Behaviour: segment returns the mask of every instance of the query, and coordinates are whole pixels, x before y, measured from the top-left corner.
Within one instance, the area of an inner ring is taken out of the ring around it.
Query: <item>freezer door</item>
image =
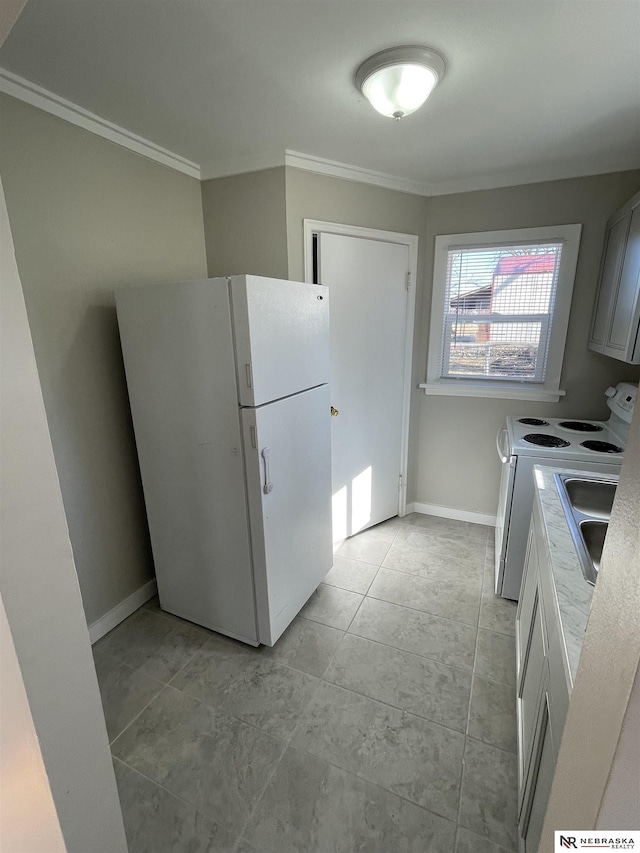
[[[248,489],[259,642],[273,645],[332,567],[330,421],[330,404],[328,386],[324,385],[255,409],[242,409],[242,417]]]
[[[230,281],[233,316],[239,399],[241,406],[257,406],[329,382],[329,319],[328,288],[324,286],[252,276],[233,276]]]

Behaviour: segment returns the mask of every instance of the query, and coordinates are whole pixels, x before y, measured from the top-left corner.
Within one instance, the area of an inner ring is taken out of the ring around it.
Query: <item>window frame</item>
[[[581,224],[562,225],[435,236],[431,314],[426,381],[419,386],[428,395],[468,396],[555,402],[567,393],[560,388],[560,384],[574,283],[582,228]],[[562,242],[562,249],[554,307],[550,319],[549,343],[544,381],[538,381],[495,378],[442,377],[445,322],[445,298],[448,255],[450,250],[459,248],[503,246],[552,241]]]

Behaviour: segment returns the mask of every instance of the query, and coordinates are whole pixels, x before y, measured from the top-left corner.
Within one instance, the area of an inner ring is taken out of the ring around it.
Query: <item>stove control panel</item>
[[[617,386],[608,388],[606,392],[608,407],[619,417],[627,423],[631,423],[633,413],[638,391],[638,386],[631,383],[619,383]]]

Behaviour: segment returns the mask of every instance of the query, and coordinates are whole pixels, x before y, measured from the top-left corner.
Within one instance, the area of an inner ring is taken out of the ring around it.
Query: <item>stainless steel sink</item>
[[[600,567],[602,554],[617,485],[615,481],[596,475],[573,475],[556,473],[554,476],[566,518],[581,564],[584,577],[590,584],[595,584]]]
[[[587,551],[596,571],[599,572],[604,543],[608,528],[608,521],[596,520],[586,520],[579,523],[579,529]]]
[[[600,480],[595,480],[573,477],[568,477],[563,480],[564,487],[572,507],[583,514],[598,518],[609,518],[616,490],[616,483]]]

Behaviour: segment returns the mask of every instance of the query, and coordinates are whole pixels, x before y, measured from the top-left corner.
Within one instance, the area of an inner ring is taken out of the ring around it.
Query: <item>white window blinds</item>
[[[563,242],[554,241],[534,244],[450,247],[448,251],[445,290],[442,345],[441,377],[445,379],[483,379],[544,383],[552,319],[555,303]]]

